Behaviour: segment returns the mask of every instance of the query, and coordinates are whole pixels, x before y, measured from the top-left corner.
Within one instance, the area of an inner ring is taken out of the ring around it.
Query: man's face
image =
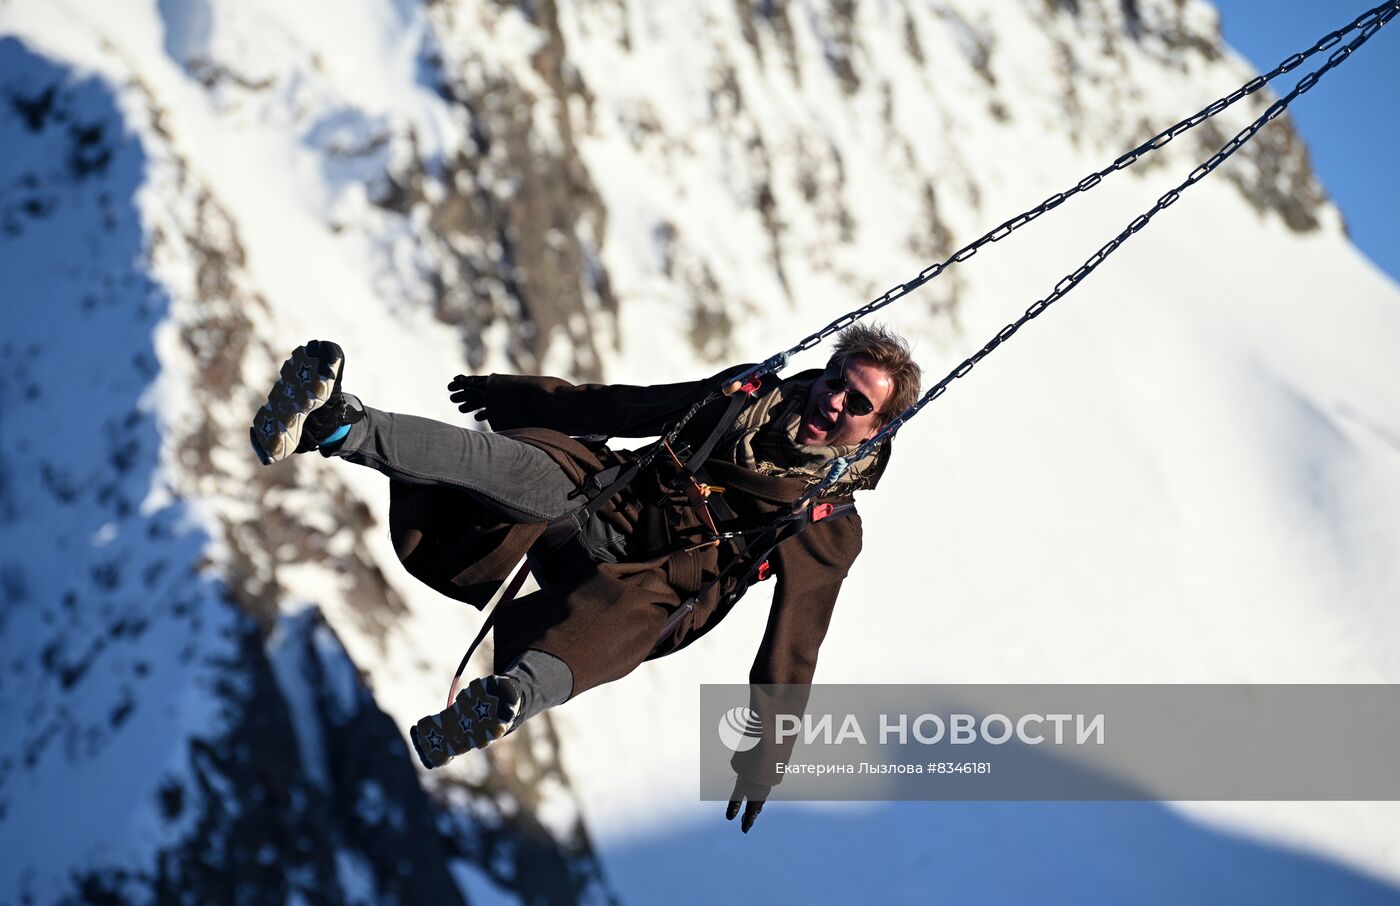
[[[840,371],[831,366],[813,385],[796,438],[798,444],[847,445],[860,443],[877,433],[882,424],[880,413],[894,390],[890,376],[862,355],[848,357]]]

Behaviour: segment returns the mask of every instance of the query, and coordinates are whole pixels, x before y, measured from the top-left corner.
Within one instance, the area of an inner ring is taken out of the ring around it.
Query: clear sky
[[[1400,174],[1395,165],[1400,157],[1400,21],[1398,17],[1378,32],[1360,50],[1289,108],[1312,153],[1314,167],[1325,187],[1344,214],[1354,243],[1396,280],[1400,282]],[[1272,68],[1290,54],[1310,47],[1317,39],[1380,3],[1374,0],[1214,0],[1221,13],[1225,40],[1263,72]],[[1286,92],[1296,79],[1276,82]]]

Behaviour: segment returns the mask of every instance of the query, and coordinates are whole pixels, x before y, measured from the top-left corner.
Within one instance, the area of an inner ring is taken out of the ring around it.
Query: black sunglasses
[[[869,399],[858,391],[850,388],[843,372],[826,375],[824,382],[826,387],[833,391],[846,393],[845,407],[853,416],[862,417],[871,414],[875,408]]]

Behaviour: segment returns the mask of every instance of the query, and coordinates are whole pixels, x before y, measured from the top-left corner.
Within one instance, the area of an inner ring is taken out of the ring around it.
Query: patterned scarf
[[[826,476],[830,460],[854,452],[859,445],[798,444],[796,438],[814,381],[789,379],[742,410],[733,429],[719,443],[715,455],[725,457],[739,466],[777,477],[802,476],[814,484]],[[841,492],[848,493],[868,486],[879,456],[869,456],[853,465],[838,481]]]

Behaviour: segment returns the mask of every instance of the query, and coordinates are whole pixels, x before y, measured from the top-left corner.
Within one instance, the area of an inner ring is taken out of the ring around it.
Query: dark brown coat
[[[580,578],[547,587],[500,610],[495,630],[497,670],[527,648],[541,649],[565,661],[573,672],[575,694],[626,675],[646,659],[680,650],[714,628],[734,604],[722,604],[734,583],[711,588],[677,630],[652,653],[668,615],[715,576],[737,551],[728,544],[686,552],[697,536],[700,522],[683,495],[667,490],[657,475],[643,475],[601,514],[629,535],[630,563],[600,564]],[[578,385],[547,377],[492,375],[487,384],[486,410],[495,429],[547,451],[576,483],[613,464],[633,460],[633,454],[575,440],[571,435],[654,436],[711,386],[716,379],[660,386]],[[507,576],[509,568],[542,537],[543,524],[501,525],[465,494],[394,484],[392,492],[391,527],[398,553],[410,572],[443,593],[481,608]],[[819,522],[779,545],[770,559],[777,582],[766,629],[748,677],[755,684],[810,684],[840,587],[863,542],[859,515]],[[712,457],[705,465],[711,483],[727,488],[724,498],[745,526],[761,525],[790,506],[807,487],[803,478],[767,476]],[[723,400],[697,415],[683,439],[698,445],[723,412]],[[888,459],[888,447],[880,453],[876,478]],[[819,373],[811,371],[789,379],[812,381]],[[832,496],[828,502],[848,502],[850,497]],[[769,376],[765,391],[777,382]]]

